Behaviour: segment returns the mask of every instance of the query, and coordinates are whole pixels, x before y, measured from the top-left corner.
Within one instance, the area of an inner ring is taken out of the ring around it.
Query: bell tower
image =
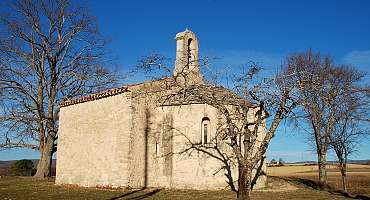
[[[176,58],[175,65],[174,76],[181,76],[185,78],[189,83],[196,84],[203,83],[203,77],[201,73],[200,68],[198,61],[199,58],[198,55],[199,50],[198,41],[194,33],[187,29],[184,31],[176,34]]]

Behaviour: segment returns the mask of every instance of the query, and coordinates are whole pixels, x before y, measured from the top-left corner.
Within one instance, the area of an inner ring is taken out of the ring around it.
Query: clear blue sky
[[[351,1],[332,0],[322,1],[317,0],[303,1],[223,1],[219,0],[157,1],[143,1],[139,0],[123,1],[87,0],[83,3],[89,7],[93,15],[97,16],[102,34],[111,37],[112,41],[110,48],[118,57],[122,69],[126,70],[133,66],[140,57],[153,52],[161,53],[173,58],[175,54],[175,44],[174,37],[176,33],[188,28],[195,32],[199,40],[201,54],[206,55],[224,56],[224,61],[236,67],[251,60],[258,62],[269,70],[276,70],[284,56],[294,52],[304,51],[311,48],[324,54],[330,54],[334,59],[336,63],[350,63],[362,70],[370,73],[370,1],[363,0]],[[310,160],[316,159],[314,154],[304,140],[303,134],[298,131],[282,126],[270,145],[268,153],[268,159],[280,157],[287,161]],[[0,152],[0,160],[37,157],[36,153],[18,150],[14,151]],[[370,150],[369,139],[360,145],[359,152],[353,159],[370,159]]]

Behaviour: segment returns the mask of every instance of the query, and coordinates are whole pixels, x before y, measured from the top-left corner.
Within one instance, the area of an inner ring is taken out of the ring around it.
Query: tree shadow
[[[345,192],[341,190],[329,190],[331,191],[327,191],[332,194],[339,195],[349,198],[356,199],[366,200],[370,200],[370,197],[363,195],[352,195],[347,192]]]
[[[126,199],[135,200],[144,199],[146,198],[154,195],[160,191],[162,191],[159,189],[154,189],[156,190],[146,192],[143,194],[137,195],[139,196],[129,197],[138,192],[144,191],[144,189],[139,189],[141,190],[135,190],[124,194],[116,197],[114,197],[108,200]]]
[[[289,182],[292,182],[299,185],[303,185],[305,187],[310,188],[316,190],[320,190],[321,187],[320,187],[319,183],[313,180],[300,178],[296,177],[275,177]],[[329,188],[327,189],[331,189],[333,188]]]
[[[355,199],[370,200],[370,197],[363,195],[357,195],[356,194]]]
[[[266,172],[263,169],[262,171],[263,167],[263,166],[265,162],[265,158],[267,157],[263,156],[256,170],[256,173],[251,182],[251,189],[253,190],[254,187],[257,182],[258,178],[261,176],[267,176]]]
[[[144,189],[139,189],[141,190],[137,190],[131,191],[122,195],[115,197],[114,197],[109,200],[114,200],[122,198],[130,195],[141,191]]]
[[[322,190],[318,182],[309,179],[305,179],[296,177],[273,177],[275,178],[283,180],[289,182],[299,185],[303,185],[305,187],[310,188],[316,190]],[[328,184],[327,189],[323,190],[329,192],[330,194],[343,196],[343,197],[355,199],[370,200],[370,197],[363,195],[351,195],[350,193],[342,191],[343,190],[337,190],[329,185]]]

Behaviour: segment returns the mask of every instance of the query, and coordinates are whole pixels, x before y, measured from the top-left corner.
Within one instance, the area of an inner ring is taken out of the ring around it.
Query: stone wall
[[[214,138],[217,129],[222,120],[221,116],[215,108],[206,104],[191,104],[189,105],[159,107],[150,112],[150,116],[149,124],[147,149],[148,157],[147,186],[154,187],[160,187],[182,189],[223,189],[228,187],[226,182],[225,171],[220,169],[223,165],[221,162],[201,152],[191,150],[184,153],[191,143],[201,143],[201,127],[202,119],[206,117],[210,120],[209,139]],[[262,176],[258,179],[254,188],[261,188],[265,186],[266,182],[266,177]],[[235,179],[237,179],[237,169],[235,167],[231,169]],[[260,138],[264,135],[262,128]],[[264,163],[261,167],[265,169]]]
[[[217,121],[217,112],[213,107],[203,104],[191,104],[193,105],[173,106],[159,107],[152,111],[149,123],[148,140],[148,170],[148,186],[153,187],[161,187],[183,189],[219,189],[225,187],[225,181],[223,173],[212,175],[221,164],[216,161],[201,153],[196,152],[190,153],[181,153],[184,149],[188,148],[189,140],[194,143],[200,142],[201,137],[201,126],[202,118],[207,117],[211,119],[211,127],[210,133],[215,132]]]
[[[59,133],[57,159],[56,184],[75,184],[83,186],[110,186],[115,187],[128,185],[128,149],[129,137],[131,130],[132,119],[131,112],[131,100],[130,93],[124,93],[118,95],[61,108],[60,115]]]
[[[143,98],[139,96],[135,96],[130,92],[117,95],[60,108],[61,109],[57,164],[56,184],[75,184],[83,186],[118,186],[135,188],[148,187],[159,187],[181,189],[223,189],[227,187],[226,178],[223,170],[219,171],[222,165],[219,161],[203,153],[195,151],[182,152],[188,148],[190,143],[201,143],[201,127],[202,119],[206,117],[210,120],[209,129],[209,139],[213,138],[214,134],[222,119],[216,108],[205,104],[193,104],[177,106],[169,106],[157,107],[155,98]],[[255,188],[265,187],[266,177],[259,177]],[[237,171],[235,167],[232,170],[235,180]],[[264,130],[260,129],[261,138]]]

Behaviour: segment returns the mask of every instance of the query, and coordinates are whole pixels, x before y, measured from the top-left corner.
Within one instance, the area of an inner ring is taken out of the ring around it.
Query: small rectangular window
[[[159,156],[159,144],[160,143],[156,142],[155,147],[155,155],[158,156]]]
[[[204,124],[204,136],[203,134],[204,138],[204,144],[208,143],[207,142],[208,128],[208,124]]]

